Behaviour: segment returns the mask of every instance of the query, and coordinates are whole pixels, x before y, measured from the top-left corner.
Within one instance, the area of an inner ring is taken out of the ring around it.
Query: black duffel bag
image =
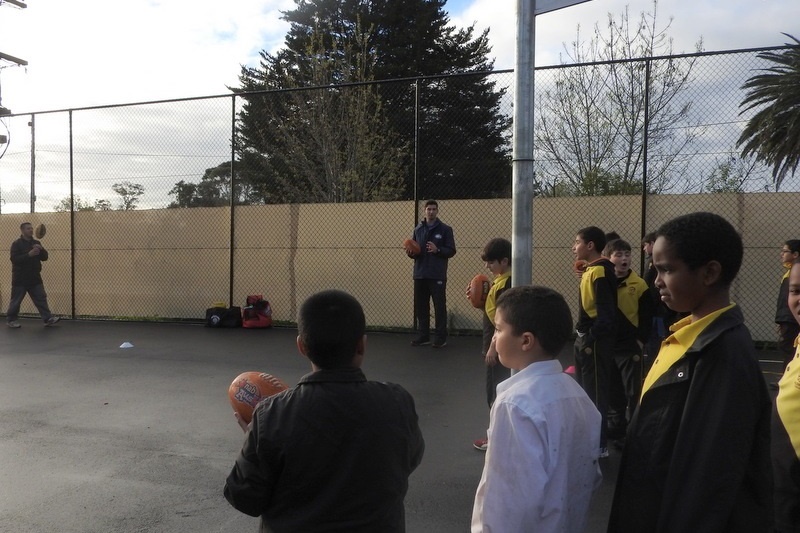
[[[237,306],[233,306],[229,308],[225,307],[214,307],[206,309],[206,318],[205,325],[208,327],[223,327],[227,328],[238,327],[242,327],[242,314],[241,307]]]

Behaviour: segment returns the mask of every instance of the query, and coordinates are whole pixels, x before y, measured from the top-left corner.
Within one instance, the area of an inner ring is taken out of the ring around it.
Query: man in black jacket
[[[7,325],[11,328],[17,328],[21,327],[18,317],[22,300],[28,294],[41,315],[45,326],[50,326],[58,322],[59,318],[53,315],[48,306],[47,297],[41,276],[41,261],[48,261],[49,255],[39,241],[33,238],[34,229],[30,222],[25,222],[20,225],[21,237],[13,242],[10,249],[10,259],[12,263],[12,284],[11,295],[7,312]]]
[[[438,204],[434,199],[425,202],[425,217],[414,229],[413,238],[419,246],[421,251],[417,256],[411,256],[414,260],[414,305],[416,320],[417,337],[411,342],[412,346],[421,346],[431,344],[430,333],[430,302],[433,301],[435,320],[433,347],[440,348],[446,346],[447,336],[447,319],[446,292],[448,259],[454,256],[456,251],[453,229],[438,218]]]

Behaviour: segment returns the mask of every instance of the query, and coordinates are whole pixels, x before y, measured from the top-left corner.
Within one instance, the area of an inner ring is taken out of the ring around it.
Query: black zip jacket
[[[448,259],[456,255],[456,248],[453,231],[451,227],[437,219],[430,228],[424,219],[414,228],[413,238],[419,245],[422,253],[414,258],[413,279],[447,280]],[[426,245],[428,241],[434,242],[438,250],[435,254],[427,251]]]
[[[644,395],[630,424],[619,472],[608,528],[608,533],[724,533],[755,533],[772,531],[772,480],[770,462],[770,422],[771,402],[755,353],[751,337],[743,322],[743,316],[738,306],[725,312],[704,330],[682,358],[660,377]]]
[[[40,262],[48,260],[49,254],[43,247],[38,256],[29,256],[28,254],[36,243],[41,246],[41,242],[35,239],[27,240],[21,237],[12,243],[10,250],[10,259],[12,263],[12,286],[18,286],[31,287],[42,284],[41,271],[42,267]]]
[[[295,387],[264,400],[257,406],[241,452],[225,484],[224,496],[237,509],[249,515],[262,517],[261,531],[314,533],[335,531],[363,533],[383,532],[396,533],[405,531],[404,499],[408,486],[408,477],[421,461],[424,445],[412,396],[399,385],[367,380],[359,368],[317,370],[303,377]]]
[[[793,324],[797,321],[788,306],[789,283],[788,276],[784,276],[781,281],[776,307],[776,312],[775,323],[779,324],[782,323],[788,323]]]
[[[605,340],[614,341],[616,332],[618,308],[617,301],[617,279],[614,272],[614,265],[606,258],[602,257],[588,264],[582,275],[579,296],[579,310],[576,325],[577,331],[588,336],[584,342],[588,344],[597,340]]]

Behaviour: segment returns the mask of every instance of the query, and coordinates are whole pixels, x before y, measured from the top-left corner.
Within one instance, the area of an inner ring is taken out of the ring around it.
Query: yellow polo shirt
[[[496,301],[498,293],[505,285],[507,281],[511,276],[511,272],[509,271],[505,273],[497,275],[494,279],[491,287],[487,295],[484,307],[485,312],[491,323],[494,323],[496,308]]]
[[[652,367],[648,373],[643,385],[641,399],[657,379],[661,376],[678,361],[682,358],[698,337],[713,321],[726,311],[734,307],[734,303],[713,312],[694,322],[691,316],[687,316],[670,326],[671,335],[664,340]]]
[[[776,399],[776,406],[779,417],[788,434],[796,454],[800,459],[800,416],[797,415],[800,410],[800,347],[798,347],[793,358],[786,367],[785,371],[779,382],[779,390]],[[794,341],[797,347],[799,337]]]

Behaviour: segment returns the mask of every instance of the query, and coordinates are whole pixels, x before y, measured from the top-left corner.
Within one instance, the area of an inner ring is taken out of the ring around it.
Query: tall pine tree
[[[500,102],[506,92],[485,76],[474,73],[492,70],[487,31],[475,36],[474,27],[459,30],[450,25],[441,0],[296,0],[296,8],[283,14],[290,25],[284,48],[273,55],[262,51],[260,66],[253,68],[243,67],[236,93],[270,90],[278,92],[245,96],[237,142],[240,149],[240,174],[256,189],[263,188],[263,201],[320,201],[324,198],[312,192],[313,184],[307,183],[308,189],[297,188],[297,158],[292,156],[292,143],[298,142],[296,123],[312,120],[303,111],[319,102],[312,91],[287,91],[294,88],[419,77],[417,88],[413,79],[372,86],[368,104],[361,98],[362,131],[368,138],[368,149],[340,146],[337,150],[359,152],[363,160],[373,153],[390,154],[398,168],[389,168],[386,178],[391,183],[374,196],[336,198],[345,201],[409,197],[414,186],[413,147],[415,136],[415,103],[419,92],[418,170],[420,196],[443,198],[488,197],[508,195],[510,188],[509,119],[500,112]],[[313,162],[305,157],[307,175],[326,176],[325,161],[317,158],[318,171],[313,171]],[[327,78],[319,78],[320,60],[325,60]],[[401,189],[394,187],[394,172],[400,172]],[[339,118],[348,114],[346,107],[339,106]],[[347,92],[348,88],[319,90]],[[313,120],[323,120],[322,114],[316,114]]]

